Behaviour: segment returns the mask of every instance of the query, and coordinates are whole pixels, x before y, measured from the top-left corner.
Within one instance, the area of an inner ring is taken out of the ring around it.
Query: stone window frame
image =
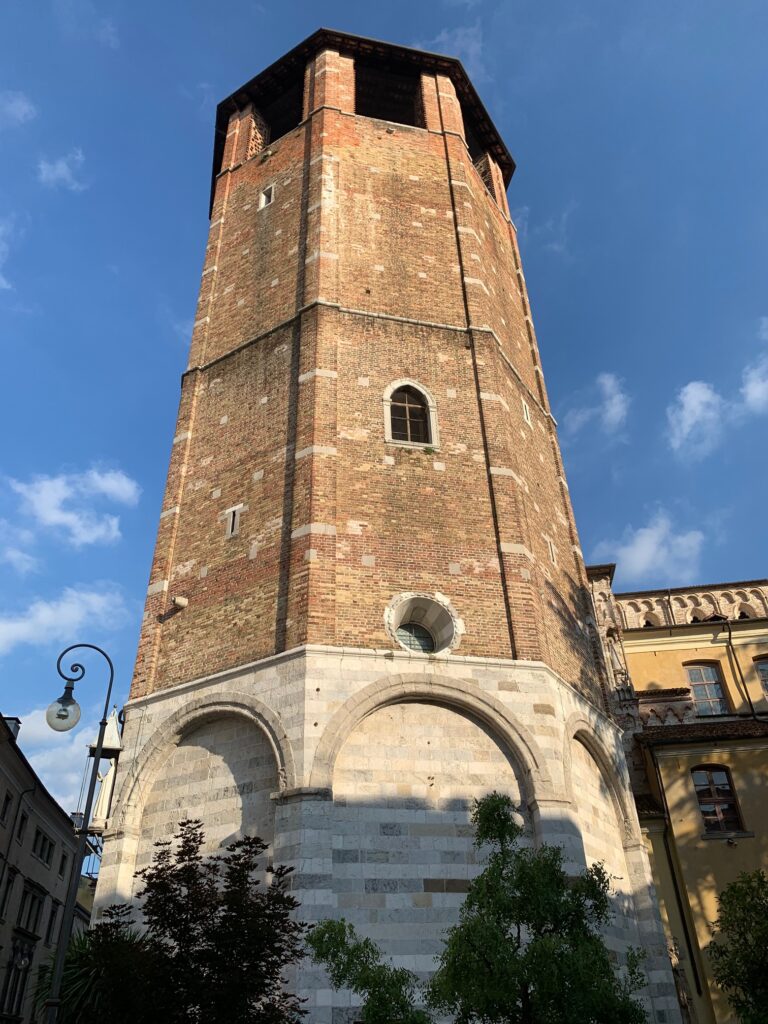
[[[263,210],[270,206],[274,203],[276,186],[273,182],[263,188],[259,194],[258,207],[259,211]]]
[[[230,507],[220,514],[220,518],[224,521],[225,527],[225,539],[228,540],[238,536],[240,532],[241,520],[242,513],[247,510],[247,506],[243,503],[239,503]]]
[[[417,657],[446,656],[458,646],[465,629],[463,621],[447,597],[439,592],[432,594],[415,591],[407,591],[394,596],[385,609],[384,614],[385,630],[395,646]],[[405,623],[413,623],[421,625],[431,634],[435,645],[432,651],[419,651],[405,645],[398,636],[398,628]]]
[[[390,383],[384,391],[383,399],[385,443],[406,448],[439,450],[440,444],[437,410],[437,403],[428,389],[422,384],[412,378],[402,378]],[[399,388],[409,387],[417,391],[425,400],[427,407],[429,434],[429,440],[425,442],[404,441],[393,438],[391,419],[392,396]]]
[[[699,660],[683,663],[686,674],[687,684],[691,691],[695,713],[698,718],[721,717],[732,713],[726,688],[724,684],[720,663],[713,661]],[[717,679],[705,679],[696,685],[715,685],[719,687],[720,697],[709,697],[697,700],[694,684],[690,677],[691,669],[713,669]],[[714,704],[717,700],[725,710],[714,711],[700,710]]]

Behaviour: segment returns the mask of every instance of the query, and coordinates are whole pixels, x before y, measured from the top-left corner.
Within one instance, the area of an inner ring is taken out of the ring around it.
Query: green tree
[[[170,998],[165,982],[166,953],[164,947],[146,933],[133,926],[128,908],[122,905],[106,909],[102,920],[94,929],[76,934],[68,947],[62,983],[62,1004],[59,1011],[59,1020],[66,1024],[97,1020],[108,1021],[112,1024],[134,1024],[138,1021],[152,1019],[146,1015],[151,1007],[157,1014],[157,1020],[169,1020]],[[49,994],[51,964],[45,963],[40,968],[35,998],[38,1019],[45,1020],[43,1005]]]
[[[305,926],[292,918],[298,904],[286,889],[290,869],[277,867],[268,886],[260,884],[265,845],[258,837],[246,837],[230,844],[222,856],[205,859],[201,853],[205,835],[200,821],[182,821],[173,842],[158,842],[152,864],[140,872],[143,930],[135,929],[127,906],[110,907],[103,922],[73,942],[68,950],[62,995],[64,1024],[82,1024],[96,1013],[112,1024],[136,1024],[137,1020],[173,1024],[299,1024],[304,1013],[299,998],[285,991],[284,970],[302,957]],[[47,977],[40,987],[40,1000],[46,997]]]
[[[342,920],[326,920],[315,926],[308,935],[307,942],[315,959],[324,965],[334,986],[348,988],[365,999],[360,1018],[364,1024],[429,1024],[430,1016],[415,1005],[419,988],[414,975],[409,971],[386,964],[379,950],[371,940],[359,938],[350,924]]]
[[[718,918],[715,923],[713,940],[707,949],[716,982],[726,993],[731,1006],[742,1024],[764,1024],[768,1017],[768,874],[762,870],[742,874],[718,895]]]
[[[490,848],[486,869],[472,882],[457,925],[450,929],[431,984],[422,989],[413,975],[386,965],[370,940],[359,940],[352,927],[344,922],[324,922],[314,928],[307,939],[315,958],[326,966],[335,987],[348,987],[363,996],[362,1020],[367,1024],[383,1024],[384,1020],[420,1024],[426,1018],[415,1004],[425,1004],[438,1014],[450,1014],[460,1024],[645,1024],[645,1011],[632,995],[643,983],[638,955],[630,950],[623,972],[616,970],[599,931],[610,919],[610,880],[600,864],[573,879],[564,870],[562,850],[545,844],[536,850],[519,845],[524,830],[516,823],[511,799],[495,792],[475,803],[472,816],[476,846]]]

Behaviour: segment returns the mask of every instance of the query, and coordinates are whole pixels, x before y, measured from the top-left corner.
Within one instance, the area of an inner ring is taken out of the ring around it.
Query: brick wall
[[[545,661],[571,683],[600,699],[586,633],[585,575],[544,385],[516,243],[504,197],[497,204],[467,151],[457,95],[450,77],[422,75],[425,128],[412,128],[354,115],[354,61],[326,49],[308,64],[304,122],[250,156],[255,122],[262,138],[269,131],[249,107],[232,115],[216,189],[193,342],[182,397],[132,694],[137,695],[257,659],[304,642],[391,648],[383,623],[384,607],[400,591],[444,592],[464,620],[463,653]],[[440,438],[439,450],[405,449],[384,441],[384,388],[403,376],[420,382],[436,399]],[[223,514],[242,505],[238,536],[227,540]],[[503,184],[497,165],[484,158],[497,196]],[[180,594],[190,600],[184,611],[174,612],[172,597]]]

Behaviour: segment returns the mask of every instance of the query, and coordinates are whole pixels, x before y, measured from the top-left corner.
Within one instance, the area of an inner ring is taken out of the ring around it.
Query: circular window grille
[[[395,632],[396,638],[401,645],[407,649],[432,654],[435,650],[435,640],[431,632],[423,626],[414,622],[408,622],[400,625]]]
[[[464,631],[464,625],[446,597],[440,593],[433,595],[411,592],[397,595],[386,608],[384,614],[385,627],[390,638],[401,647],[414,653],[433,654],[448,653],[457,646]]]

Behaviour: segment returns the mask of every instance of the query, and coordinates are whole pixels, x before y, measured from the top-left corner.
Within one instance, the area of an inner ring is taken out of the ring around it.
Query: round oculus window
[[[433,653],[436,648],[434,636],[425,626],[415,622],[406,622],[399,625],[395,632],[396,639],[405,649],[426,653]]]

